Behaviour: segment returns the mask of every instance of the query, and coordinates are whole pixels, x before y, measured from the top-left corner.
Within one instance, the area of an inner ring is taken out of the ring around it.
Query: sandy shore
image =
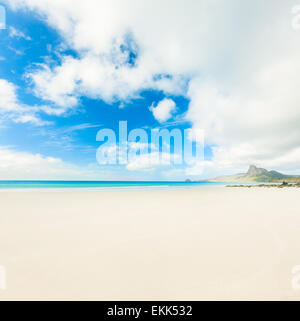
[[[275,300],[300,300],[300,291],[292,288],[292,268],[300,264],[300,205],[299,201],[300,191],[296,189],[232,189],[220,188],[201,188],[197,190],[98,192],[82,192],[60,193],[50,192],[0,193],[0,264],[6,268],[7,290],[0,290],[0,300],[35,300],[212,300]]]

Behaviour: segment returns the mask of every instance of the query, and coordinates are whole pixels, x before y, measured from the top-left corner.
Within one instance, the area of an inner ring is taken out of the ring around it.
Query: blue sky
[[[190,5],[182,9],[183,1],[153,2],[150,9],[146,1],[99,1],[89,0],[84,4],[79,1],[21,0],[7,0],[2,3],[6,10],[7,29],[0,30],[0,153],[2,179],[125,179],[166,180],[199,179],[221,174],[245,171],[250,164],[294,172],[299,170],[300,151],[298,145],[299,132],[297,107],[300,100],[295,88],[298,78],[300,37],[292,10],[295,4],[291,1],[267,1],[263,4],[258,1],[240,6],[238,1],[218,2],[190,1]],[[204,129],[205,133],[205,163],[192,166],[155,166],[130,170],[124,166],[100,166],[96,161],[96,151],[99,145],[95,138],[99,129],[106,128],[117,130],[120,120],[128,120],[128,129],[145,128],[149,131],[154,128]],[[288,130],[289,134],[283,142],[282,137]]]
[[[41,124],[32,122],[20,123],[15,123],[13,119],[6,118],[2,121],[0,142],[0,146],[6,146],[20,152],[28,152],[34,154],[40,154],[46,157],[53,157],[82,167],[95,165],[95,172],[102,167],[96,162],[96,151],[100,144],[96,140],[96,133],[103,128],[111,128],[118,134],[119,121],[126,120],[128,124],[128,131],[137,128],[145,128],[149,134],[151,129],[163,127],[169,129],[178,128],[182,130],[191,127],[191,123],[183,118],[188,108],[188,99],[181,95],[166,94],[161,90],[148,89],[139,91],[134,98],[124,100],[118,99],[109,102],[99,99],[92,99],[81,95],[74,109],[67,112],[63,116],[49,115],[42,113],[38,113]],[[46,25],[44,21],[30,12],[14,12],[8,8],[6,12],[7,26],[6,30],[1,30],[1,36],[0,40],[1,48],[0,52],[1,60],[0,78],[4,79],[16,86],[16,93],[19,101],[28,106],[40,106],[51,103],[35,96],[33,88],[25,73],[38,68],[38,64],[49,63],[54,66],[61,64],[61,56],[65,55],[77,58],[77,52],[67,47],[61,49],[63,41],[59,34],[52,28]],[[164,177],[159,170],[128,172],[124,166],[116,165],[109,168],[112,173],[112,179],[117,179],[121,172],[122,177],[128,179],[184,179],[183,171],[176,177]],[[149,109],[151,105],[155,106],[165,98],[172,99],[176,105],[176,112],[172,114],[167,123],[161,124]],[[134,65],[134,60],[139,54],[129,47],[129,62]],[[170,165],[168,169],[179,169],[177,165]]]

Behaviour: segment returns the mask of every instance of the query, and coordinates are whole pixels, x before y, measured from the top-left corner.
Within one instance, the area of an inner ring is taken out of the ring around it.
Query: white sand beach
[[[300,290],[292,289],[292,268],[300,264],[300,216],[299,189],[229,188],[211,187],[192,190],[89,192],[0,192],[0,265],[6,268],[6,290],[0,289],[0,300],[265,300],[300,300]]]

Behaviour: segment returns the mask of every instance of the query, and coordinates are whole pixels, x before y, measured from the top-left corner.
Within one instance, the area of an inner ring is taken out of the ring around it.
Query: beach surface
[[[296,189],[202,187],[190,190],[80,192],[0,192],[0,278],[6,277],[6,289],[0,289],[0,300],[300,300],[299,284],[300,267],[300,190]]]

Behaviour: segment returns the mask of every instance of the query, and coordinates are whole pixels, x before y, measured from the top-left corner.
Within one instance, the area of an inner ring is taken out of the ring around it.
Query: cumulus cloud
[[[80,96],[85,96],[95,99],[101,99],[109,103],[118,100],[127,100],[138,96],[139,91],[150,88],[164,91],[166,93],[171,93],[178,94],[183,93],[182,88],[184,82],[183,77],[177,76],[167,77],[163,75],[156,77],[151,71],[144,68],[129,65],[123,62],[117,66],[115,62],[103,56],[99,55],[84,54],[84,56],[78,59],[70,56],[63,56],[61,64],[51,69],[46,64],[40,64],[38,69],[28,72],[27,77],[31,80],[34,85],[34,91],[35,95],[44,100],[49,101],[61,107],[65,111],[79,104]]]
[[[36,106],[33,107],[22,104],[19,100],[16,93],[17,89],[15,85],[8,81],[4,79],[0,79],[0,113],[2,117],[6,117],[17,123],[29,123],[34,124],[39,126],[44,125],[49,123],[42,120],[36,115],[39,112],[40,108]]]
[[[170,119],[172,115],[172,112],[174,112],[176,108],[176,106],[175,102],[171,99],[164,99],[158,103],[157,106],[152,105],[150,108],[156,120],[157,120],[161,123],[166,121]]]
[[[65,108],[70,108],[77,105],[81,96],[86,96],[111,102],[115,100],[127,100],[137,96],[141,90],[148,89],[160,90],[168,94],[183,94],[187,79],[185,74],[175,71],[170,56],[172,54],[176,60],[178,46],[174,40],[165,45],[166,37],[158,37],[160,31],[153,27],[151,16],[157,15],[157,11],[153,9],[159,2],[154,3],[149,8],[136,1],[98,1],[90,0],[85,3],[78,1],[34,1],[18,1],[6,1],[14,9],[30,9],[40,14],[42,18],[46,17],[47,22],[61,34],[66,45],[78,52],[78,57],[63,56],[61,61],[58,65],[51,68],[45,64],[27,74],[32,81],[37,96]],[[162,9],[168,17],[169,6],[163,6]],[[167,55],[163,54],[164,49],[168,49]],[[173,26],[179,22],[174,20],[172,24]],[[161,50],[157,42],[161,42]],[[132,52],[136,58],[132,60]],[[158,48],[160,52],[154,53]],[[179,12],[177,8],[176,16]],[[164,62],[160,60],[164,57]]]
[[[41,65],[38,69],[30,71],[28,76],[32,81],[36,95],[57,105],[62,112],[77,105],[82,95],[107,101],[126,100],[136,96],[141,90],[148,89],[160,90],[167,94],[184,95],[191,100],[186,117],[194,127],[206,130],[207,143],[213,144],[213,160],[208,164],[231,171],[253,162],[278,168],[280,163],[295,169],[298,161],[297,154],[300,138],[299,125],[300,117],[299,110],[300,96],[298,88],[300,73],[299,53],[300,49],[299,32],[291,27],[292,17],[291,10],[295,4],[293,0],[248,1],[241,4],[239,0],[219,1],[180,0],[152,1],[126,0],[88,1],[72,0],[6,0],[13,9],[29,9],[34,11],[61,35],[66,45],[77,52],[77,57],[63,56],[59,64],[55,66]],[[289,165],[282,161],[288,154],[290,158]],[[134,52],[134,59],[129,55]]]
[[[300,144],[300,130],[298,125],[300,121],[299,105],[300,101],[300,95],[297,86],[300,70],[300,64],[295,52],[290,52],[287,56],[271,63],[266,64],[248,78],[248,82],[253,82],[250,89],[238,85],[229,93],[224,85],[213,83],[203,84],[201,80],[195,79],[190,83],[189,92],[190,102],[187,119],[191,121],[194,127],[205,129],[206,143],[213,144],[214,166],[233,171],[238,167],[245,170],[250,163],[259,164],[265,167],[287,170],[298,167],[299,160],[295,156]],[[278,159],[286,159],[287,155],[291,156],[289,162],[278,162]]]

